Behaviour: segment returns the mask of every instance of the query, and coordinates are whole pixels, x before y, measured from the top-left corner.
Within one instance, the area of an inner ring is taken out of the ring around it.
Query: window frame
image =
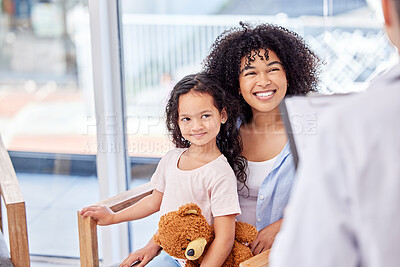
[[[119,14],[120,1],[89,0],[88,4],[90,20],[93,78],[97,136],[97,172],[99,184],[100,199],[105,199],[127,190],[130,178],[129,165],[129,160],[126,143],[126,129],[124,117],[125,111],[125,99],[123,81],[123,74],[122,35]],[[128,256],[130,251],[129,232],[129,223],[123,223],[116,225],[101,228],[103,264],[108,265],[120,261]]]

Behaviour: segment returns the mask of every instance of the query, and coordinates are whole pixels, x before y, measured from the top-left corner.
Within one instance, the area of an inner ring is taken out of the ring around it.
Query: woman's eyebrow
[[[272,66],[270,65],[278,64],[283,66],[282,62],[278,61],[274,61],[269,63],[268,62],[267,66]]]
[[[250,65],[246,65],[243,69],[240,70],[240,74],[241,73],[246,70],[250,69],[254,69],[255,67]]]
[[[240,73],[241,73],[246,70],[250,69],[254,69],[255,67],[250,65],[246,65],[241,71],[240,69]],[[266,65],[268,66],[275,65],[273,64],[278,64],[283,66],[282,62],[278,61],[274,61],[270,62]]]

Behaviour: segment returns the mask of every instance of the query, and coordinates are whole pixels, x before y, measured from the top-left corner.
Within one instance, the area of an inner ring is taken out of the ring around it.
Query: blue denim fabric
[[[161,251],[161,254],[156,257],[147,264],[146,267],[179,267],[181,266],[178,261],[177,261],[164,251]]]
[[[256,227],[259,232],[267,226],[283,218],[283,212],[289,200],[290,195],[295,176],[295,165],[293,155],[292,155],[289,142],[287,142],[285,146],[278,156],[270,173],[265,178],[260,187],[258,194],[256,212]],[[242,122],[239,118],[237,124],[238,130]]]
[[[257,201],[256,218],[257,219],[256,226],[257,230],[261,230],[272,223],[277,221],[283,218],[283,212],[288,202],[289,198],[295,175],[295,166],[289,143],[288,142],[279,155],[272,170],[262,183],[259,192]]]
[[[147,267],[181,267],[181,266],[178,261],[177,261],[164,251],[161,251],[160,255],[159,255],[149,262],[146,266]],[[117,267],[119,266],[119,262],[118,264],[114,264],[107,266],[110,267]]]

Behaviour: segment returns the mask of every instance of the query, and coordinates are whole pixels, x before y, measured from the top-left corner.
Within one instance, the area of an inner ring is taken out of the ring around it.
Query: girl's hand
[[[282,219],[273,223],[261,230],[259,232],[255,240],[250,244],[250,248],[252,251],[253,255],[256,255],[271,248],[271,247],[276,236],[280,229],[282,221]]]
[[[213,225],[214,229],[215,237],[204,256],[204,257],[200,266],[203,267],[213,267],[222,266],[232,249],[234,243],[235,235],[235,221],[236,213],[231,215],[227,215],[214,217],[214,223]]]
[[[134,266],[142,267],[144,266],[156,256],[158,255],[161,248],[159,245],[155,243],[153,239],[151,239],[149,243],[144,247],[134,252],[130,253],[128,257],[118,266],[123,267],[128,267],[132,266],[132,264],[138,261],[140,261],[141,262],[137,265]]]
[[[89,217],[89,216],[96,220],[98,225],[109,225],[114,223],[114,219],[115,213],[108,207],[104,205],[92,205],[94,206],[90,206],[83,208],[80,212],[80,214],[84,217]]]

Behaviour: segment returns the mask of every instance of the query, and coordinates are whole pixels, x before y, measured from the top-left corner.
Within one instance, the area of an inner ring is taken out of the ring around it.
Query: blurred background
[[[96,152],[113,149],[96,143],[96,124],[92,67],[89,14],[87,0],[0,0],[0,133],[13,161],[27,205],[28,228],[30,251],[33,256],[72,259],[79,257],[76,211],[84,206],[99,201],[99,193],[96,167]],[[219,34],[242,21],[254,24],[267,22],[281,25],[299,33],[324,62],[322,76],[321,93],[334,93],[357,92],[364,90],[368,82],[394,62],[396,53],[385,38],[379,0],[209,0],[120,0],[121,41],[123,49],[124,88],[114,88],[125,93],[127,147],[131,163],[130,187],[147,182],[151,176],[160,157],[171,148],[164,124],[164,110],[166,97],[177,80],[192,72],[199,71],[212,43]],[[146,243],[156,228],[157,216],[145,222],[139,221],[132,224],[132,248],[136,249]]]

